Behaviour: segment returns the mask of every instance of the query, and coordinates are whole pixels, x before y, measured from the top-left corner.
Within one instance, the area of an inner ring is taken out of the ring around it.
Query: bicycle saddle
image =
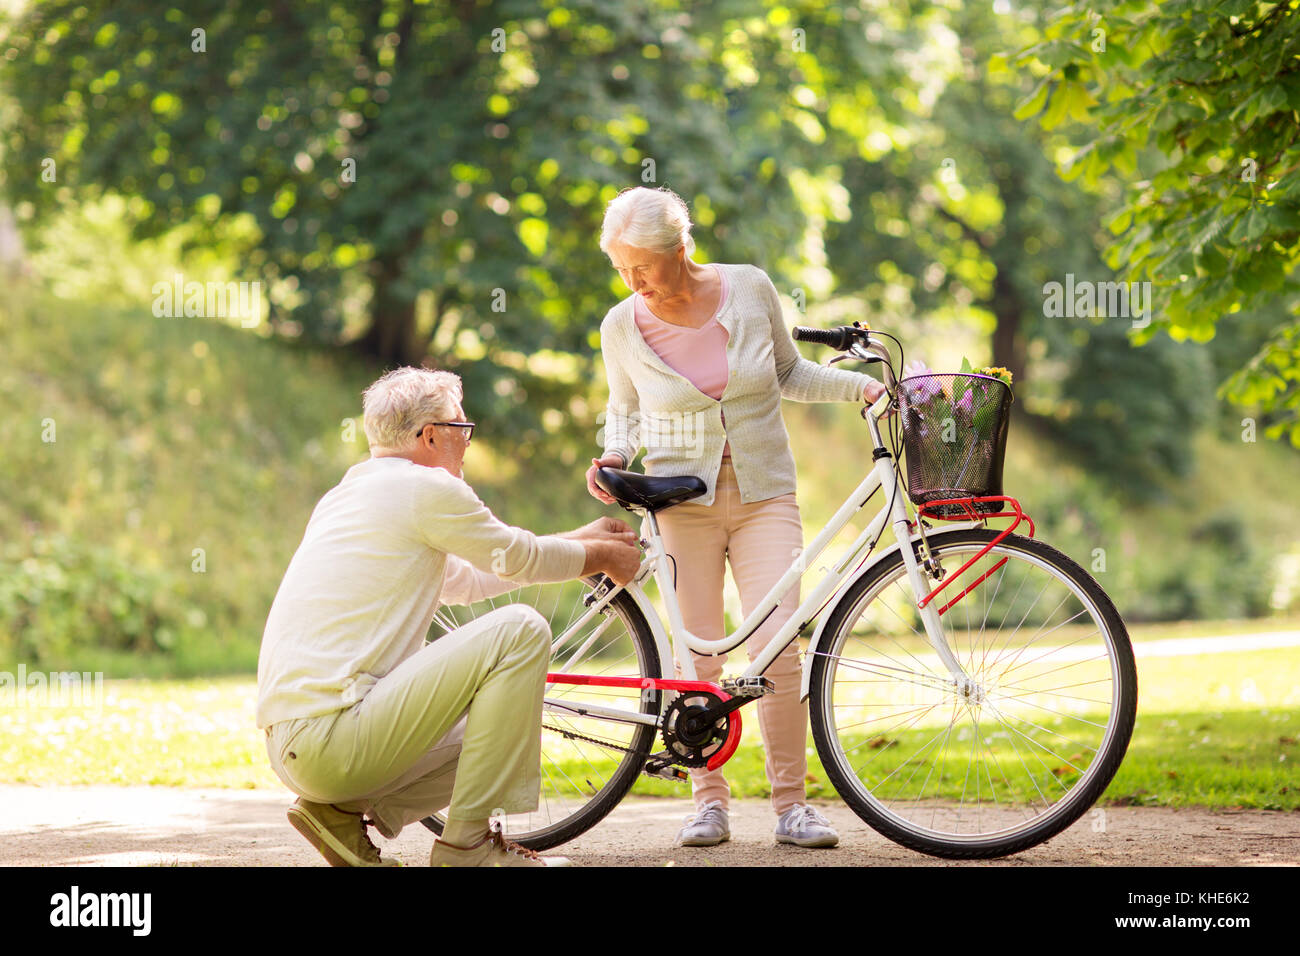
[[[672,506],[703,495],[707,489],[706,483],[699,477],[687,476],[656,477],[619,469],[604,467],[597,470],[595,483],[613,497],[624,507],[636,506],[652,512]]]

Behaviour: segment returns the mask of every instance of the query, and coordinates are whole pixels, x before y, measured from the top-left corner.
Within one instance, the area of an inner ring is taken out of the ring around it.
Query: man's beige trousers
[[[391,839],[406,825],[449,806],[448,819],[481,820],[498,813],[525,813],[538,808],[541,710],[551,639],[549,624],[532,607],[512,604],[487,614],[427,645],[376,682],[362,700],[345,709],[320,716],[278,722],[267,729],[267,749],[273,769],[289,789],[308,800],[368,814],[382,834]]]

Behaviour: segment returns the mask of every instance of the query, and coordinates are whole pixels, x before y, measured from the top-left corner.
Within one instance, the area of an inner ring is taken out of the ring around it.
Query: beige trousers
[[[705,506],[689,502],[666,509],[657,518],[666,550],[676,561],[676,589],[685,627],[702,640],[721,640],[724,636],[724,561],[730,565],[746,617],[787,570],[803,546],[802,529],[795,493],[747,504],[742,504],[731,460],[724,458],[717,478],[715,503]],[[806,800],[807,709],[799,698],[801,675],[798,642],[792,642],[764,673],[775,685],[775,692],[762,698],[757,706],[773,809],[779,814]],[[745,644],[751,660],[755,658],[799,605],[798,581],[766,621]],[[692,772],[693,797],[697,808],[716,800],[728,806],[730,791],[722,771],[696,770]],[[726,657],[693,655],[699,680],[718,681]],[[743,711],[745,718],[753,716],[752,704]]]
[[[392,838],[406,825],[449,806],[448,819],[481,820],[498,813],[523,813],[537,809],[540,783],[540,720],[551,638],[550,626],[532,607],[512,604],[490,612],[428,644],[375,683],[363,699],[348,708],[325,715],[277,722],[267,729],[267,749],[273,769],[289,789],[308,800],[367,814],[386,837]]]

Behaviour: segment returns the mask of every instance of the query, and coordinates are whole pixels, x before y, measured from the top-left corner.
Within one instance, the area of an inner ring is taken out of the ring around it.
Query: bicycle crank
[[[681,694],[668,705],[663,718],[662,733],[666,749],[675,764],[695,768],[707,766],[714,755],[719,755],[731,736],[732,713],[724,712],[719,716],[715,711],[728,703],[743,704],[746,700],[734,698],[727,702],[711,692],[694,691]]]

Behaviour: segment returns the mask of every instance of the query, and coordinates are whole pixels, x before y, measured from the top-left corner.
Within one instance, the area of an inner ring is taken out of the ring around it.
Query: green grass
[[[1295,771],[1300,749],[1300,649],[1290,649],[1139,659],[1139,718],[1128,754],[1102,802],[1122,805],[1236,807],[1300,810]],[[267,763],[263,738],[254,725],[255,681],[247,676],[212,679],[105,681],[99,708],[0,706],[0,781],[39,784],[144,784],[246,788],[280,788]],[[763,798],[769,794],[755,714],[746,711],[744,742],[726,769],[734,795]],[[640,778],[634,794],[683,797],[689,794],[688,784]],[[810,741],[808,787],[810,796],[835,798]],[[1229,630],[1222,621],[1215,633]],[[1148,642],[1139,630],[1138,643]]]
[[[26,705],[0,707],[0,774],[6,782],[52,785],[102,784],[245,788],[282,787],[268,765],[263,735],[255,726],[256,681],[246,676],[191,680],[109,680],[102,683],[102,696],[91,693],[80,701],[86,706],[38,706],[40,700],[29,697]]]

